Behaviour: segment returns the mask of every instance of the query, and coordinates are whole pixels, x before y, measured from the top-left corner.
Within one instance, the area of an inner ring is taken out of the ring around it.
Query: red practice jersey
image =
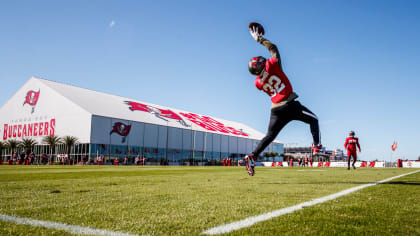
[[[265,70],[262,77],[258,76],[255,81],[255,86],[260,90],[262,90],[270,96],[272,103],[278,103],[289,97],[289,95],[294,91],[289,80],[285,74],[280,67],[276,58],[272,57],[266,61]]]
[[[347,137],[344,146],[346,150],[352,152],[356,152],[356,145],[358,148],[360,152],[360,145],[358,141],[358,138],[354,137]]]

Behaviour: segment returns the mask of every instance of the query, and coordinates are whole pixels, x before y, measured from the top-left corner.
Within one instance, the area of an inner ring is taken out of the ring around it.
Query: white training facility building
[[[42,79],[31,77],[0,109],[0,130],[3,142],[12,139],[34,138],[39,144],[35,149],[35,154],[48,153],[49,148],[41,144],[43,138],[48,135],[65,136],[73,136],[78,138],[79,143],[72,152],[76,155],[94,156],[105,155],[108,160],[115,157],[134,156],[146,156],[148,160],[158,162],[164,160],[172,164],[178,164],[192,160],[204,163],[227,158],[238,159],[251,152],[262,138],[264,134],[244,124],[144,102]],[[275,140],[264,152],[283,153],[283,144]],[[65,153],[63,148],[58,148],[56,153]]]

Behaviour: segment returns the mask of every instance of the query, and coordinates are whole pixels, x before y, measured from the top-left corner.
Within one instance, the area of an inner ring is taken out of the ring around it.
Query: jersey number
[[[264,85],[263,88],[264,91],[271,96],[275,96],[276,94],[281,92],[285,87],[284,83],[282,83],[281,79],[278,77],[274,75],[272,75]]]

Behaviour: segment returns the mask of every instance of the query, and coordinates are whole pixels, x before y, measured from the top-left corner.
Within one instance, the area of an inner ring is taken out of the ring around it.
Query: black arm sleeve
[[[279,65],[282,70],[283,70],[280,55],[277,46],[261,36],[259,36],[257,41],[266,47],[269,51],[271,55],[271,57],[275,57],[276,58]]]

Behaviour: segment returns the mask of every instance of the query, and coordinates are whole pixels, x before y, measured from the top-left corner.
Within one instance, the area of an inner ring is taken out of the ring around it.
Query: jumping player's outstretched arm
[[[259,34],[256,29],[250,29],[250,33],[254,39],[255,40],[265,46],[269,51],[272,57],[277,59],[277,61],[281,69],[282,70],[283,70],[281,61],[280,54],[276,45],[271,42],[267,39],[266,39]]]
[[[279,65],[281,69],[282,70],[283,70],[281,60],[280,54],[278,50],[277,46],[270,41],[266,39],[261,36],[260,36],[257,41],[258,42],[265,46],[269,51],[271,55],[271,57],[276,58]]]

